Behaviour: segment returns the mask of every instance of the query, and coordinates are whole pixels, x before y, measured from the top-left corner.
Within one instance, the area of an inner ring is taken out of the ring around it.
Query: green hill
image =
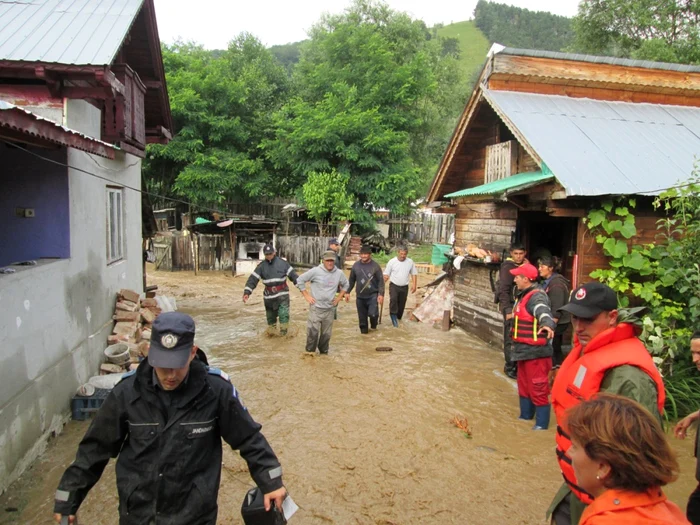
[[[478,74],[486,58],[486,55],[490,47],[490,43],[484,34],[478,29],[473,21],[463,21],[437,28],[437,33],[440,37],[447,38],[454,38],[459,41],[460,57],[459,59],[465,73],[470,76]]]

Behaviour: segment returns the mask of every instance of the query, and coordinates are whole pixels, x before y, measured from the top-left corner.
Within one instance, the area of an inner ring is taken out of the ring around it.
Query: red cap
[[[510,270],[510,273],[514,276],[521,275],[526,277],[532,281],[536,280],[539,274],[537,268],[533,265],[529,263],[525,263],[518,267]]]

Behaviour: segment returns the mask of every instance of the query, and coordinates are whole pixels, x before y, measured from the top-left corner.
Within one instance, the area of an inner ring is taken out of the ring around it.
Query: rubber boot
[[[370,322],[370,328],[373,330],[377,329],[378,317],[371,317],[369,318]]]
[[[369,329],[366,327],[360,327],[361,334],[367,334],[369,333]]]
[[[529,398],[525,397],[519,397],[520,405],[520,414],[518,419],[523,420],[532,420],[535,416],[535,406],[533,402]]]
[[[548,405],[535,407],[535,424],[532,429],[535,430],[547,430],[549,425],[550,419],[551,407],[548,403]]]
[[[282,336],[286,336],[288,332],[288,324],[284,323],[280,323],[280,335]]]
[[[398,328],[399,325],[397,315],[394,314],[390,314],[391,319],[393,326]]]

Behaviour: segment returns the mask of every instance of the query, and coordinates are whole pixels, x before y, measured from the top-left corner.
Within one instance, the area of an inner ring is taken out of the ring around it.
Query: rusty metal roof
[[[0,0],[0,60],[4,60],[83,65],[111,65],[142,5],[144,0]]]
[[[43,141],[77,149],[111,159],[115,158],[115,153],[118,149],[113,145],[91,137],[77,131],[58,124],[51,120],[35,114],[23,108],[0,99],[0,138],[2,134],[1,128],[6,128],[27,137],[30,143],[32,137],[39,141]]]
[[[637,60],[606,56],[602,56],[549,51],[524,49],[504,47],[496,52],[506,55],[523,56],[527,57],[542,58],[583,62],[649,69],[655,69],[682,72],[700,72],[700,66],[672,63],[668,63],[645,60]]]
[[[641,103],[613,102],[561,96],[499,91],[483,89],[484,97],[504,121],[548,167],[569,196],[644,194],[652,195],[688,179],[692,173],[695,161],[700,158],[700,108]]]

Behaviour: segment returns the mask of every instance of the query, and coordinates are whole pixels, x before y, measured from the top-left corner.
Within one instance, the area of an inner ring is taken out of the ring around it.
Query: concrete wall
[[[119,152],[113,161],[71,149],[66,154],[67,164],[108,178],[110,182],[68,168],[69,203],[70,257],[5,275],[0,275],[0,421],[0,491],[4,490],[43,450],[49,435],[60,431],[69,414],[70,400],[78,386],[97,373],[111,328],[115,294],[121,287],[142,291],[141,214],[140,193],[124,189],[126,247],[124,259],[109,265],[106,261],[106,185],[140,188],[141,174],[141,159]],[[99,137],[99,111],[87,103],[71,102],[66,105],[65,121],[68,126]],[[4,169],[0,174],[0,180],[4,182],[7,176]],[[42,155],[48,151],[36,149]]]
[[[42,258],[68,258],[70,254],[68,171],[62,166],[40,162],[22,150],[4,145],[0,145],[0,156],[3,165],[2,182],[3,190],[0,194],[0,222],[3,226],[0,230],[0,267],[17,262]],[[42,150],[41,154],[61,163],[66,163],[66,148],[58,150]],[[16,213],[16,209],[33,209],[34,217],[19,217]]]

